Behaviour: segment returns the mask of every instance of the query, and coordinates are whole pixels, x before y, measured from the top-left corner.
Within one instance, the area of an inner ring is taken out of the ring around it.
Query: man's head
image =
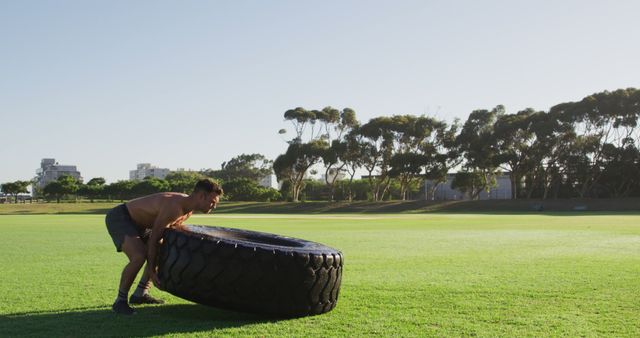
[[[195,186],[192,194],[195,198],[197,203],[196,209],[204,213],[209,213],[211,210],[216,208],[217,203],[219,203],[219,199],[223,194],[223,190],[219,184],[208,178],[206,178],[198,181]]]

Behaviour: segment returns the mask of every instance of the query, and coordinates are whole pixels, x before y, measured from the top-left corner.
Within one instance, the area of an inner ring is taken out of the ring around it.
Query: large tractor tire
[[[184,229],[169,228],[165,230],[159,252],[158,276],[163,290],[177,296],[201,304],[239,311],[259,313],[283,317],[296,317],[321,314],[332,310],[336,305],[341,284],[343,257],[341,252],[318,243],[260,232],[226,228],[189,225]]]

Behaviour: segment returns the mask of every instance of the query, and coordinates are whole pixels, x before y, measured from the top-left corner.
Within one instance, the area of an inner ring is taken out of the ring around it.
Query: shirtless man
[[[194,211],[207,213],[216,208],[223,191],[219,185],[210,179],[203,179],[198,181],[190,195],[169,192],[153,194],[129,201],[110,210],[106,216],[106,225],[118,252],[124,252],[129,260],[122,273],[117,297],[112,307],[113,311],[119,314],[131,315],[135,313],[127,301],[128,293],[138,273],[146,261],[147,263],[139,284],[129,300],[130,304],[161,304],[165,302],[149,295],[148,291],[152,281],[159,286],[156,270],[156,259],[158,246],[166,227],[181,227],[184,221],[190,217]]]

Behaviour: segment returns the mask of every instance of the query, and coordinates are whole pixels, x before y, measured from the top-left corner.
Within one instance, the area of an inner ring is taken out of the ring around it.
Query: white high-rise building
[[[76,165],[61,165],[56,162],[54,158],[46,158],[41,160],[41,167],[36,170],[36,186],[39,188],[43,188],[49,183],[56,180],[61,176],[65,176],[65,175],[73,177],[82,182],[81,173],[77,169]]]
[[[131,180],[142,180],[146,177],[153,177],[163,179],[170,173],[170,169],[164,168],[160,168],[156,166],[153,166],[149,163],[141,163],[137,165],[137,169],[131,170],[129,176]]]

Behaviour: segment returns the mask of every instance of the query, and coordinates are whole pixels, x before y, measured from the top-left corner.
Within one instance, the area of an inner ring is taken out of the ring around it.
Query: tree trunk
[[[355,175],[355,170],[354,170],[352,175],[350,172],[350,178],[348,186],[348,201],[351,202],[353,201],[352,183],[353,180]]]
[[[334,189],[335,177],[337,177],[337,171],[336,174],[331,182],[329,182],[329,172],[332,167],[332,165],[331,165],[327,167],[325,171],[325,182],[330,188],[330,196],[329,200],[330,202],[334,200]]]
[[[435,192],[437,189],[437,187],[442,183],[440,182],[436,182],[428,189],[427,196],[427,200],[435,200]]]
[[[340,167],[336,168],[336,173],[330,183],[328,179],[328,174],[330,166],[325,172],[325,181],[330,187],[330,201],[334,201],[335,199],[335,183],[337,180],[339,174],[343,169],[346,164],[343,163]]]
[[[385,178],[386,182],[384,185],[384,188],[381,196],[380,197],[380,201],[383,201],[386,194],[387,194],[388,192],[391,199],[390,191],[389,193],[390,183],[390,177],[388,176]],[[382,186],[382,181],[381,184]]]

